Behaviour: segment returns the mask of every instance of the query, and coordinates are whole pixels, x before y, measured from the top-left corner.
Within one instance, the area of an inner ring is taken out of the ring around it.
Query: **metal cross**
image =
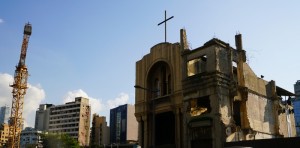
[[[158,26],[164,23],[165,23],[165,43],[166,41],[166,37],[167,35],[166,34],[167,30],[166,25],[168,20],[172,19],[174,16],[172,16],[167,19],[166,18],[166,9],[165,11],[165,20],[158,24]]]

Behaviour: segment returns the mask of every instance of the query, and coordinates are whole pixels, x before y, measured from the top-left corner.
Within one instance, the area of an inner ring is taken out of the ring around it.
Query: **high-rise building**
[[[41,145],[41,136],[42,132],[31,127],[26,127],[25,129],[21,131],[20,140],[20,146],[21,148],[32,147],[39,147],[37,146]]]
[[[292,102],[293,102],[294,112],[295,120],[295,124],[296,128],[297,136],[300,136],[300,80],[298,80],[294,85],[294,89],[296,97],[295,98]]]
[[[49,124],[49,120],[50,110],[49,108],[52,106],[55,106],[52,104],[40,104],[38,110],[36,111],[35,122],[35,129],[41,131],[48,131]]]
[[[110,144],[110,135],[109,130],[110,130],[108,126],[107,125],[106,117],[102,116],[100,116],[97,114],[93,114],[92,124],[91,133],[91,140],[90,145],[93,146],[104,146]]]
[[[69,135],[78,141],[81,146],[85,146],[89,145],[90,131],[89,133],[90,125],[90,113],[91,109],[89,103],[89,99],[81,97],[76,97],[74,102],[68,102],[62,105],[42,104],[40,105],[38,110],[36,111],[35,128],[36,129],[41,131],[45,131],[55,133],[65,133]]]
[[[62,105],[51,106],[49,109],[50,109],[49,122],[49,126],[48,128],[49,132],[58,133],[65,133],[78,140],[79,144],[82,146],[87,146],[89,145],[90,131],[90,120],[91,108],[89,104],[89,100],[86,98],[81,97],[77,97],[74,102],[68,102]]]
[[[4,123],[8,124],[8,122],[10,115],[10,107],[6,105],[4,106],[2,106],[0,110],[0,124]]]
[[[110,110],[110,140],[111,144],[122,144],[133,143],[137,142],[138,138],[138,124],[136,120],[134,115],[135,111],[134,105],[127,104],[117,107]]]

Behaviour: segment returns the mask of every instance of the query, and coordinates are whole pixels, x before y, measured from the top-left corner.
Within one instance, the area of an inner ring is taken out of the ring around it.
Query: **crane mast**
[[[9,134],[8,147],[11,148],[19,148],[20,146],[20,136],[22,128],[23,119],[22,116],[24,100],[24,97],[26,93],[27,87],[27,83],[28,73],[27,68],[25,64],[26,55],[29,39],[31,34],[32,28],[31,24],[27,23],[24,28],[23,42],[22,43],[21,52],[19,62],[16,68],[14,76],[14,81],[12,85],[9,85],[13,88],[12,93],[13,96],[12,101],[11,114],[9,122]]]

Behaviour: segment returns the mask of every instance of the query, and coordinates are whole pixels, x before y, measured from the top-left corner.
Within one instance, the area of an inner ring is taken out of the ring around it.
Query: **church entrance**
[[[155,145],[158,146],[175,146],[175,117],[173,112],[171,110],[170,112],[166,112],[158,114],[156,114],[155,119]]]

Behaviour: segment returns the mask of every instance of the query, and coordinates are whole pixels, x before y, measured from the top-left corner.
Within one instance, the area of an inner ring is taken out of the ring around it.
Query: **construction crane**
[[[31,35],[32,28],[31,24],[27,23],[24,28],[24,33],[19,62],[16,68],[14,76],[14,81],[12,85],[9,85],[13,88],[12,93],[13,97],[12,100],[11,115],[9,121],[9,136],[8,143],[7,147],[12,148],[19,148],[20,146],[20,136],[22,128],[21,127],[23,122],[22,113],[23,111],[24,97],[26,93],[27,87],[27,83],[28,73],[27,68],[25,64],[26,54],[30,35]]]

